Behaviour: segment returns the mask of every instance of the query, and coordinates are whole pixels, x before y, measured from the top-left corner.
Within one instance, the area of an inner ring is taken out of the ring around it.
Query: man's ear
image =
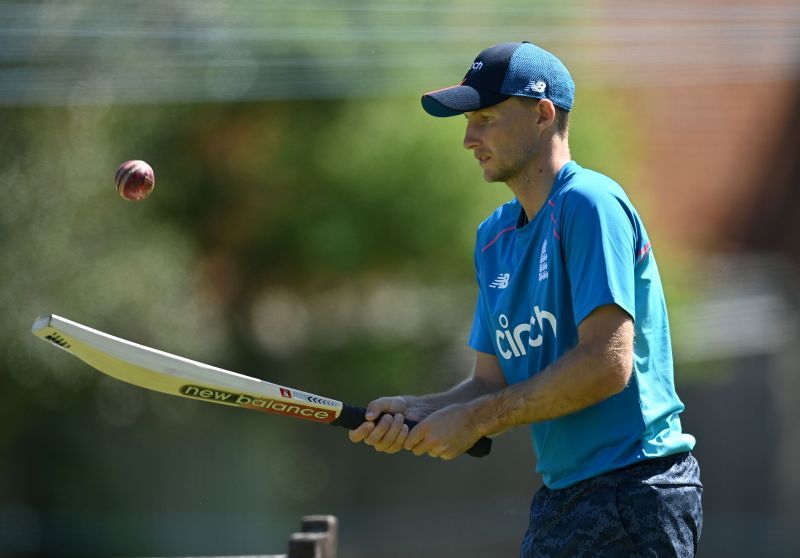
[[[542,131],[555,125],[556,115],[556,110],[554,104],[548,99],[541,99],[536,105],[536,109],[538,113],[537,124],[541,132]]]

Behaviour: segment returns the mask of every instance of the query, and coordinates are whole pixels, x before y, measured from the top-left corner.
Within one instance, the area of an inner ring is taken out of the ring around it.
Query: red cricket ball
[[[115,181],[117,190],[124,199],[132,201],[139,201],[148,197],[154,189],[155,181],[153,170],[149,164],[141,160],[130,160],[120,165],[116,172]]]

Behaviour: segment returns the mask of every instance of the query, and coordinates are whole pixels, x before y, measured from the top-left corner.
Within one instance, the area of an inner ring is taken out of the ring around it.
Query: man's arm
[[[409,431],[404,422],[404,418],[418,422],[438,410],[448,406],[466,403],[505,388],[507,384],[495,355],[476,352],[474,368],[471,377],[445,392],[421,396],[408,396],[386,397],[375,400],[368,405],[366,416],[369,420],[348,434],[352,442],[364,442],[378,451],[389,453],[394,453],[401,450]],[[383,413],[381,420],[371,423]]]
[[[632,372],[633,358],[633,323],[631,317],[616,305],[607,305],[594,310],[579,326],[579,342],[575,347],[540,373],[526,381],[483,396],[466,403],[451,405],[431,414],[409,433],[403,446],[417,455],[425,454],[450,460],[461,454],[482,436],[489,436],[516,426],[557,418],[584,409],[621,391],[626,386]]]
[[[476,351],[473,371],[471,377],[445,392],[411,398],[421,407],[428,407],[431,412],[453,404],[465,403],[487,394],[495,392],[508,386],[495,355]],[[411,420],[420,420],[425,417],[410,416]]]

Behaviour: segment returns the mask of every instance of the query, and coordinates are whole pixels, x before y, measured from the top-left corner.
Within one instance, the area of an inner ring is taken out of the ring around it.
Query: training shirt
[[[497,208],[478,228],[474,260],[479,291],[469,345],[475,350],[496,355],[509,385],[525,381],[546,368],[578,343],[578,325],[597,307],[615,303],[633,318],[635,330],[633,371],[627,388],[607,399],[575,413],[531,425],[532,439],[537,458],[537,469],[547,487],[557,489],[639,461],[693,449],[695,438],[682,432],[679,416],[684,407],[675,392],[669,328],[663,291],[653,251],[641,219],[620,186],[607,177],[570,161],[558,172],[546,202],[529,223],[521,204],[515,199]]]

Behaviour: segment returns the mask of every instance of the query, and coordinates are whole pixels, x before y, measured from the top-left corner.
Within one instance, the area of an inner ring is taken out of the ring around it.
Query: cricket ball
[[[149,164],[141,160],[130,160],[120,165],[115,176],[115,182],[118,193],[125,199],[131,201],[139,201],[148,197],[154,189],[155,181],[153,170]]]

